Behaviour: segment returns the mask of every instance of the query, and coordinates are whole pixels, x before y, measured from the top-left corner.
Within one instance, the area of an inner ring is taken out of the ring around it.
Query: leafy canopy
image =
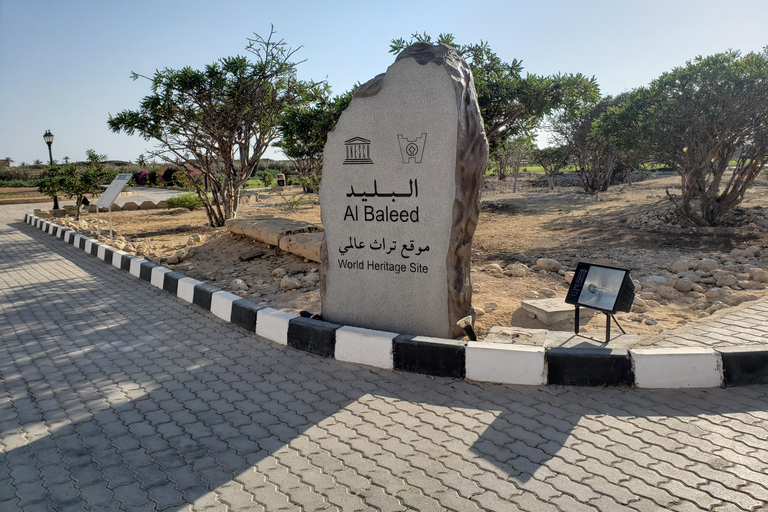
[[[699,226],[719,224],[726,212],[741,202],[745,193],[768,162],[768,47],[761,52],[743,55],[734,50],[705,57],[700,56],[662,75],[646,87],[636,90],[611,112],[614,118],[611,126],[619,133],[633,133],[658,160],[677,169],[682,178],[681,196],[668,195],[681,215]],[[737,164],[729,168],[734,159]]]
[[[178,70],[166,68],[155,72],[150,80],[152,94],[142,100],[138,110],[125,110],[108,120],[108,125],[115,132],[123,131],[130,135],[138,134],[147,140],[157,141],[157,148],[148,155],[179,165],[189,173],[200,172],[204,179],[189,176],[205,208],[212,226],[222,226],[225,220],[236,216],[240,188],[256,169],[265,151],[279,135],[278,126],[282,113],[288,108],[306,103],[316,96],[323,84],[296,79],[296,63],[292,59],[298,49],[290,49],[283,40],[275,40],[273,28],[267,39],[255,34],[245,49],[256,57],[254,62],[243,56],[225,57],[199,70],[186,67]],[[132,72],[134,80],[143,76]],[[206,185],[210,188],[211,195],[207,194]]]

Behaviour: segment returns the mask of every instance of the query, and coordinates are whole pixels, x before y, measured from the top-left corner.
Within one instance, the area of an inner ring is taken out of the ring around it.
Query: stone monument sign
[[[471,314],[471,292],[470,273],[471,241],[479,215],[479,197],[489,152],[470,68],[453,49],[419,42],[404,50],[386,72],[360,87],[328,138],[325,148],[320,198],[325,235],[321,252],[322,318],[332,322],[402,333],[440,337],[460,336],[464,332],[454,324],[461,318]]]

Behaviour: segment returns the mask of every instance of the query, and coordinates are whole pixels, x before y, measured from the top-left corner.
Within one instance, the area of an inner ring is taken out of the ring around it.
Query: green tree
[[[33,160],[33,166],[42,166],[42,160],[38,159],[34,159],[36,160]]]
[[[99,186],[112,180],[116,173],[103,165],[102,161],[107,159],[107,155],[99,155],[94,150],[90,149],[86,151],[87,160],[85,166],[80,166],[76,163],[66,164],[56,169],[58,185],[63,192],[71,198],[76,199],[76,215],[75,220],[79,220],[83,197],[87,194],[100,193]]]
[[[53,209],[59,209],[58,194],[62,190],[60,172],[59,174],[60,168],[56,166],[50,166],[41,173],[38,187],[38,191],[46,196],[50,197],[53,201]]]
[[[542,166],[546,176],[547,176],[550,190],[554,190],[554,175],[562,169],[567,167],[571,152],[570,148],[566,146],[553,146],[541,149],[534,149],[532,152],[532,160],[536,163]]]
[[[570,147],[572,158],[584,190],[589,193],[598,193],[607,190],[620,160],[621,153],[610,133],[596,129],[598,119],[617,103],[617,99],[610,96],[599,98],[599,91],[592,94],[576,95],[553,116],[552,128],[554,133],[554,139],[558,145]]]
[[[513,177],[513,193],[517,193],[517,184],[519,176],[519,171],[522,164],[523,160],[530,158],[535,147],[531,135],[524,133],[524,134],[509,138],[497,145],[491,157],[496,164],[499,181],[505,179],[508,169]]]
[[[354,93],[354,89],[332,99],[326,90],[311,104],[289,107],[282,114],[279,127],[281,140],[273,145],[282,149],[285,154],[295,165],[296,169],[302,176],[302,183],[305,192],[316,192],[319,187],[322,168],[322,156],[328,133],[335,125],[344,110],[350,103]]]
[[[109,120],[108,125],[115,132],[137,133],[147,140],[155,140],[159,145],[149,155],[179,165],[189,174],[187,182],[193,185],[205,208],[211,226],[223,226],[225,220],[236,216],[240,189],[257,167],[264,153],[279,135],[278,126],[281,114],[287,108],[302,104],[320,84],[296,79],[296,63],[292,61],[297,49],[290,49],[283,40],[275,41],[274,28],[266,39],[256,34],[245,50],[255,55],[255,63],[241,56],[223,58],[200,71],[190,68],[157,70],[152,79],[152,94],[143,99],[138,110],[124,110]],[[192,174],[198,169],[206,179],[198,179]],[[204,188],[206,181],[211,194]],[[140,76],[133,72],[134,79]]]
[[[657,159],[676,169],[682,180],[680,196],[666,192],[679,214],[699,226],[717,226],[728,211],[742,201],[747,190],[768,162],[768,47],[761,52],[743,55],[734,50],[705,57],[699,56],[682,66],[663,74],[648,86],[635,91],[616,109],[617,123],[631,126]]]
[[[136,162],[136,164],[141,167],[146,167],[147,165],[147,161],[145,156],[143,155],[145,154],[141,154],[137,157]]]

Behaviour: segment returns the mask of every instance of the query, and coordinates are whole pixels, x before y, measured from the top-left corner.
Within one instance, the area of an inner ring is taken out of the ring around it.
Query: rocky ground
[[[483,206],[473,244],[473,301],[478,317],[475,330],[482,336],[494,325],[545,328],[539,321],[531,318],[519,307],[522,300],[565,296],[573,269],[579,261],[597,262],[630,269],[637,293],[632,312],[616,315],[629,334],[654,334],[765,295],[768,273],[768,180],[761,176],[742,204],[729,215],[723,227],[700,228],[678,221],[664,191],[679,188],[679,177],[667,174],[629,185],[617,185],[596,197],[582,193],[570,175],[561,177],[555,190],[550,192],[541,178],[526,176],[520,181],[517,193],[513,193],[511,180],[500,182],[490,176],[482,194]],[[116,246],[270,307],[296,312],[303,310],[320,312],[317,264],[219,228],[207,228],[204,211],[149,210],[113,213]],[[320,210],[315,196],[294,195],[289,191],[284,194],[262,193],[259,201],[241,205],[239,216],[266,214],[320,223]],[[65,217],[63,223],[87,233],[96,230],[94,213],[76,223]],[[598,314],[581,331],[603,332],[604,319]],[[554,329],[569,330],[574,326],[565,321]],[[108,222],[102,217],[102,230]]]

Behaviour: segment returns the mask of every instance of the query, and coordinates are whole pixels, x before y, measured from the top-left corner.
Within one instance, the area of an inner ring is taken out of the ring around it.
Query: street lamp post
[[[50,130],[46,130],[45,134],[43,136],[49,150],[49,156],[50,166],[53,167],[52,151],[51,148],[54,137]],[[53,194],[53,209],[59,209],[58,198],[56,194]]]

